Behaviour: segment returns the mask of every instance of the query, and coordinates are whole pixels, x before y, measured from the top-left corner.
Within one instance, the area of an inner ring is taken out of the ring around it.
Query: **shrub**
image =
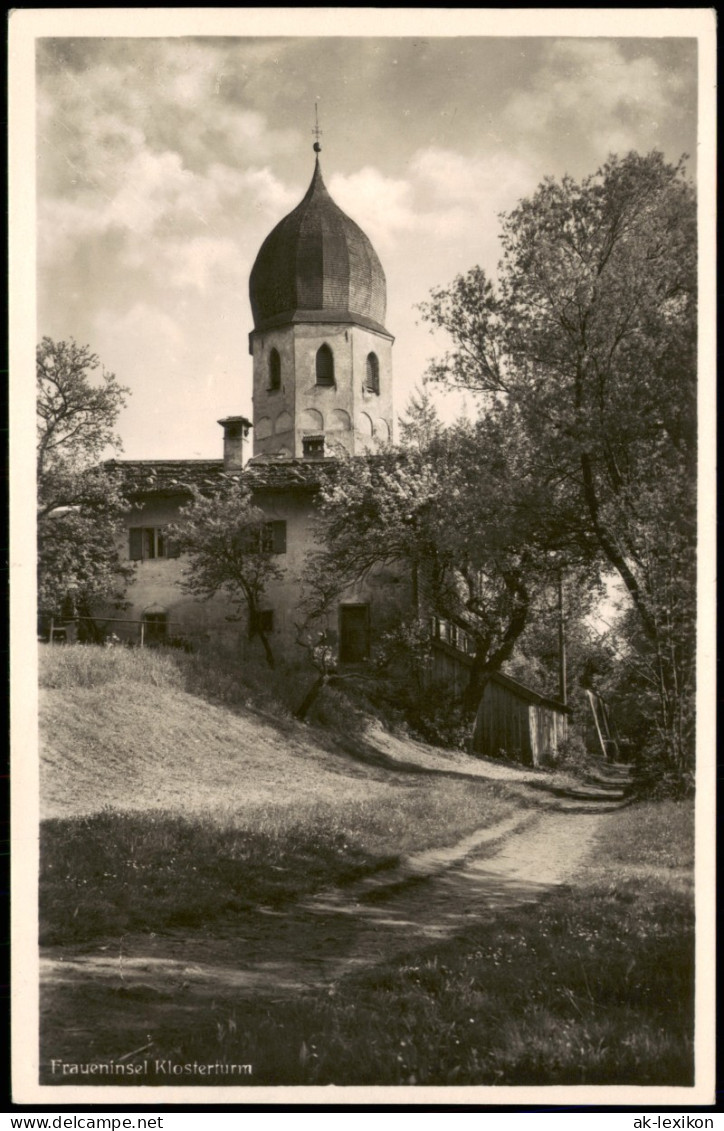
[[[559,744],[555,764],[561,768],[584,769],[591,764],[596,761],[587,750],[584,740],[578,732],[569,729],[568,737]]]

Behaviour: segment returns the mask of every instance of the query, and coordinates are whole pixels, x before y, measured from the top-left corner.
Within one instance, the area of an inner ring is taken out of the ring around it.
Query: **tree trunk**
[[[316,700],[323,687],[328,680],[328,676],[322,673],[314,682],[305,696],[301,704],[294,713],[294,718],[303,721]]]
[[[463,695],[463,704],[466,710],[472,712],[477,710],[490,669],[488,664],[482,657],[478,664],[475,657],[471,667],[467,685]]]
[[[601,518],[599,502],[596,492],[591,457],[586,453],[581,453],[580,457],[585,499],[594,532],[601,548],[607,559],[618,573],[627,589],[640,618],[643,630],[651,643],[656,645],[658,636],[654,619],[646,605],[637,580],[629,566],[613,535],[604,524]]]
[[[273,670],[275,667],[275,659],[270,644],[266,635],[263,631],[259,630],[257,632],[263,647],[268,666]]]
[[[484,653],[480,656],[476,655],[473,659],[467,687],[463,697],[464,707],[472,711],[477,709],[488,676],[499,669],[512,654],[516,643],[526,626],[530,602],[530,597],[526,586],[517,574],[509,573],[503,578],[513,601],[513,610],[498,647],[491,654]]]

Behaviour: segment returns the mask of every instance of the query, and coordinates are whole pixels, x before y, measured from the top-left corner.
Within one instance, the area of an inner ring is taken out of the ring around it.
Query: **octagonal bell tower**
[[[392,436],[392,337],[384,326],[386,310],[386,281],[380,261],[365,233],[333,202],[322,178],[317,140],[315,167],[310,186],[300,204],[270,232],[258,253],[250,277],[250,297],[254,326],[248,341],[253,360],[254,456],[305,457],[335,456],[341,449],[353,455],[373,451]]]

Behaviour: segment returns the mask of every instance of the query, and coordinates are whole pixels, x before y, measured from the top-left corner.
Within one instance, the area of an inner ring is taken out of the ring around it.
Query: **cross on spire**
[[[321,146],[319,139],[322,135],[322,131],[319,126],[318,115],[318,102],[315,101],[315,125],[311,131],[315,136],[315,142],[313,146],[315,153],[321,152]]]

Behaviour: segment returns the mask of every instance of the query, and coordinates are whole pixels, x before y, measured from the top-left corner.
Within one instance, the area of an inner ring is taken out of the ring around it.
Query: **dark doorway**
[[[167,614],[164,612],[150,612],[143,615],[143,643],[148,646],[156,646],[165,643],[167,636]]]
[[[340,635],[339,658],[341,663],[357,663],[365,660],[370,656],[369,605],[342,605],[339,611]]]

